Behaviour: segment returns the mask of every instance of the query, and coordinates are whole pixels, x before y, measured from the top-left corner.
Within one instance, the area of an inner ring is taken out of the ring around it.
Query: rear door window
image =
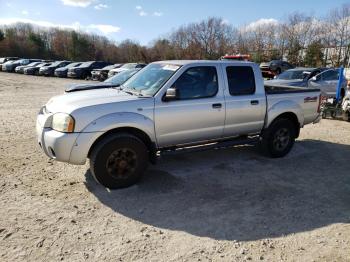
[[[230,95],[234,96],[254,94],[256,89],[255,80],[255,76],[253,71],[251,67],[247,66],[230,66],[226,67],[226,73],[228,82],[229,90]]]
[[[329,70],[325,72],[322,75],[322,80],[325,81],[338,80],[339,78],[339,76],[338,71],[334,70]]]

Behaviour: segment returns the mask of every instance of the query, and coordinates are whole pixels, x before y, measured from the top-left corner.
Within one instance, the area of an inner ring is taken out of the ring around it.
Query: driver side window
[[[212,66],[200,66],[198,67],[193,67],[186,70],[176,81],[173,86],[175,88],[178,90],[178,99],[181,100],[192,99],[205,98],[212,97],[216,95],[218,91],[218,80],[216,68]]]

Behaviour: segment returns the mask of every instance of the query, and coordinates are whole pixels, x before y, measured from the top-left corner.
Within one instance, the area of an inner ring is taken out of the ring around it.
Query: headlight
[[[74,131],[74,129],[75,121],[73,117],[68,114],[64,113],[57,113],[53,115],[52,124],[52,129],[53,129],[60,132],[65,132],[70,133]]]

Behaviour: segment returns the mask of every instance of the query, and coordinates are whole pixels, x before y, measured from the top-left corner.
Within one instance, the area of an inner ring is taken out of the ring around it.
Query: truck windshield
[[[135,92],[142,95],[152,96],[156,94],[166,81],[168,81],[171,76],[182,66],[178,65],[170,64],[154,63],[156,64],[151,64],[147,66],[128,80],[123,84],[123,88],[130,91]]]
[[[131,69],[133,70],[128,70],[121,72],[114,76],[104,81],[104,82],[109,83],[111,83],[116,86],[121,85],[125,82],[131,77],[139,71],[138,69]]]

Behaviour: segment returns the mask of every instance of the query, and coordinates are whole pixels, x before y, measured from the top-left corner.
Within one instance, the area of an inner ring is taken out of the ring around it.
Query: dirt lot
[[[93,181],[87,166],[74,166],[49,160],[39,149],[36,143],[35,122],[37,111],[51,96],[62,93],[65,85],[77,81],[71,80],[0,73],[0,261],[7,261],[103,261],[261,261],[350,261],[350,123],[338,121],[324,120],[319,124],[305,127],[292,152],[283,159],[274,160],[263,157],[254,147],[249,146],[163,157],[156,166],[150,166],[144,178],[138,185],[123,190],[109,191]]]

